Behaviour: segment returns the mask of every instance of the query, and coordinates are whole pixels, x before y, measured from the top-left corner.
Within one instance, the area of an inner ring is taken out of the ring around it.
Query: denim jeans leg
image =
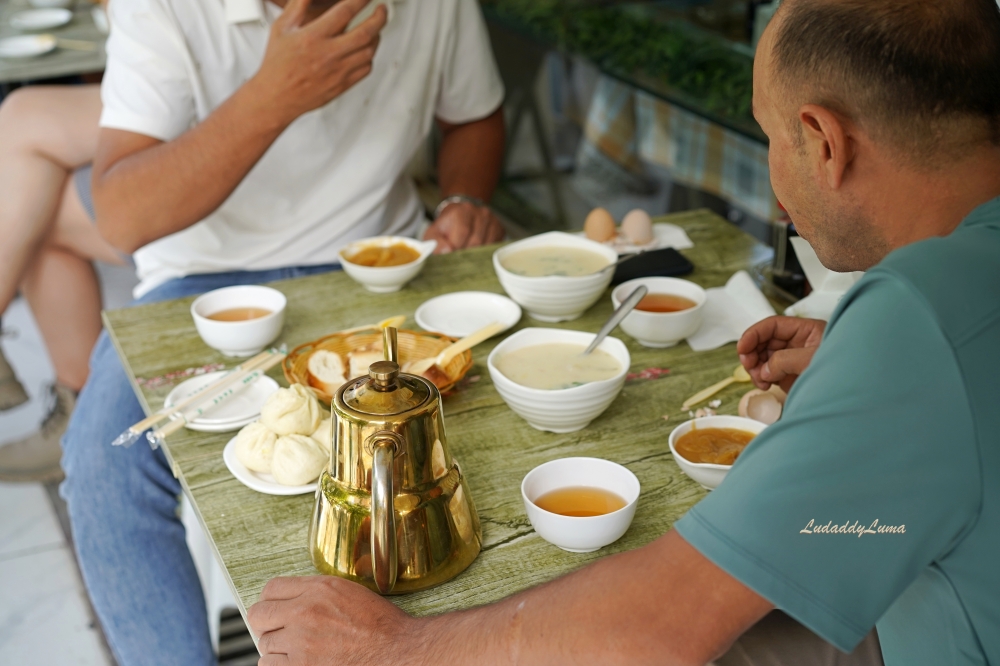
[[[129,448],[111,447],[111,440],[145,416],[106,332],[102,334],[91,357],[91,373],[75,409],[63,442],[66,479],[60,491],[68,504],[76,550],[87,589],[120,666],[207,665],[217,663],[210,640],[204,596],[177,513],[180,485],[172,474],[162,451],[153,451],[143,439]]]

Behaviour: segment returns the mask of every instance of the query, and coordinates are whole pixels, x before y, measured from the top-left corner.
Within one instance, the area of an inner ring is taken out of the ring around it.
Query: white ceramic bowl
[[[377,293],[389,293],[398,291],[421,271],[426,261],[436,247],[436,241],[418,241],[411,238],[395,236],[379,236],[360,240],[350,244],[341,250],[340,254],[342,267],[349,276],[370,291]],[[370,247],[387,247],[398,243],[405,244],[417,251],[420,256],[410,263],[387,267],[372,267],[351,263],[350,258],[361,250]]]
[[[645,285],[650,294],[670,294],[690,299],[696,303],[695,307],[678,312],[660,313],[633,310],[621,323],[622,329],[644,346],[654,348],[663,348],[670,347],[698,331],[702,324],[704,316],[704,307],[707,300],[706,291],[696,283],[681,279],[665,277],[638,278],[621,284],[612,291],[612,306],[616,309],[627,296],[638,286]]]
[[[631,364],[630,356],[623,342],[613,337],[606,337],[598,347],[618,360],[622,367],[620,372],[612,378],[564,389],[548,390],[529,388],[514,382],[497,369],[496,360],[504,354],[525,347],[540,344],[561,342],[589,345],[596,336],[592,333],[541,328],[529,328],[519,331],[497,345],[488,357],[488,367],[491,378],[499,394],[511,409],[536,429],[558,433],[580,431],[607,409],[620,392]]]
[[[640,491],[639,481],[629,469],[612,462],[597,458],[575,457],[554,460],[540,465],[527,474],[521,483],[521,492],[527,515],[535,531],[544,539],[562,549],[572,552],[590,552],[617,541],[628,529],[634,516]],[[534,500],[549,492],[562,488],[581,486],[599,488],[615,493],[627,502],[626,506],[612,513],[589,517],[573,517],[552,513],[534,505]]]
[[[692,479],[708,490],[712,490],[719,486],[733,465],[724,465],[704,463],[694,463],[687,460],[677,453],[675,446],[676,440],[696,426],[700,428],[729,428],[747,431],[757,435],[765,429],[767,425],[754,420],[737,416],[719,415],[692,419],[677,426],[671,433],[669,437],[669,446],[672,454],[679,467]]]
[[[244,357],[257,354],[278,337],[282,329],[287,301],[285,295],[270,287],[246,285],[223,288],[203,294],[192,303],[191,312],[197,331],[207,345],[222,352],[225,356]],[[224,310],[243,307],[257,307],[270,310],[271,314],[257,319],[231,322],[211,320],[206,317]]]
[[[518,251],[535,247],[549,246],[579,248],[597,253],[607,258],[609,264],[618,260],[616,251],[604,245],[573,235],[561,232],[549,232],[518,241],[497,250],[493,255],[493,264],[503,289],[535,319],[544,322],[556,322],[576,319],[598,300],[611,281],[614,271],[610,269],[579,277],[552,276],[540,277],[526,277],[512,273],[502,266],[502,259]]]

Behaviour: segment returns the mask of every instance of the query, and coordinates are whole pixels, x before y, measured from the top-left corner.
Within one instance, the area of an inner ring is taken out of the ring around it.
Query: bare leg
[[[100,301],[97,278],[89,262],[95,258],[111,263],[122,263],[118,253],[100,237],[83,208],[69,176],[74,169],[90,162],[95,152],[101,106],[98,86],[46,87],[19,89],[0,106],[0,201],[0,293],[0,313],[22,287],[43,334],[60,382],[78,391],[86,377],[88,356],[100,330]]]

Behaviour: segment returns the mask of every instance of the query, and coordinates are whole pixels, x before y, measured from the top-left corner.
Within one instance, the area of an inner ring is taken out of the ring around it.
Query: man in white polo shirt
[[[193,294],[228,285],[264,282],[336,269],[338,249],[358,238],[388,233],[415,235],[426,218],[405,168],[436,122],[443,129],[437,170],[445,199],[427,233],[444,252],[501,239],[503,230],[484,204],[496,184],[503,147],[502,88],[477,3],[473,0],[134,0],[112,3],[101,134],[94,166],[93,191],[99,231],[115,246],[134,255],[141,282],[135,294],[142,303]],[[175,511],[180,490],[163,454],[146,446],[112,447],[109,442],[143,414],[106,334],[91,357],[91,372],[64,440],[64,487],[81,567],[96,610],[119,664],[208,664],[214,662],[201,590]]]

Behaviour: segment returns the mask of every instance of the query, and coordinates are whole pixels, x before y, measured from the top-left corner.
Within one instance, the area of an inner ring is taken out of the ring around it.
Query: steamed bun
[[[323,420],[318,428],[311,435],[312,439],[319,443],[323,449],[328,455],[332,453],[333,425],[333,418],[328,418]]]
[[[291,486],[299,486],[311,483],[317,480],[328,460],[328,455],[318,443],[309,436],[292,434],[278,438],[275,446],[271,469],[271,473],[279,484]]]
[[[262,473],[270,473],[277,436],[257,420],[240,430],[235,439],[235,453],[238,460],[249,470]]]
[[[318,401],[310,389],[299,384],[293,384],[290,388],[277,390],[267,399],[262,408],[260,422],[279,437],[294,434],[309,436],[318,428],[322,419],[322,412]]]

